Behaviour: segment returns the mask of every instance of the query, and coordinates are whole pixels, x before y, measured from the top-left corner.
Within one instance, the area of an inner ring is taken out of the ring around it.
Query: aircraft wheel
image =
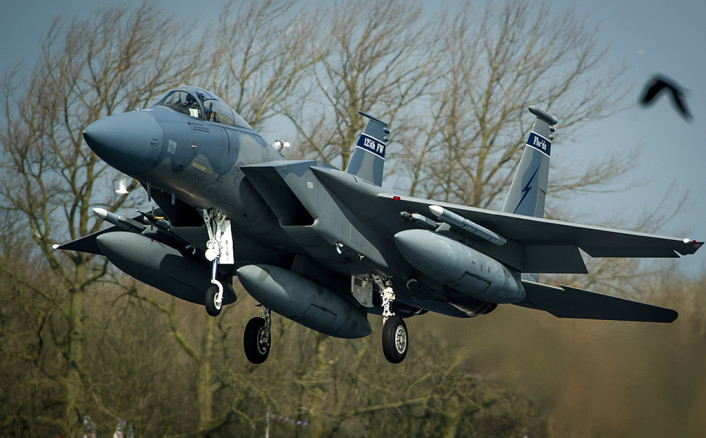
[[[400,363],[405,359],[408,348],[408,334],[405,322],[402,318],[395,316],[391,316],[386,322],[383,327],[382,337],[383,351],[387,360],[392,363]]]
[[[207,312],[210,316],[217,316],[220,314],[222,307],[222,299],[217,300],[218,291],[218,287],[212,284],[207,288],[205,296],[205,305]]]
[[[249,361],[254,364],[261,364],[266,360],[269,354],[270,350],[271,337],[269,331],[266,327],[265,318],[257,317],[251,319],[246,326],[244,334],[244,346],[245,354]]]

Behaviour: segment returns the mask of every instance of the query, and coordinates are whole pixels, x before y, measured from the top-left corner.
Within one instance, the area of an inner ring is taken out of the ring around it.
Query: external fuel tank
[[[414,229],[399,232],[394,237],[396,245],[403,257],[416,269],[450,287],[468,296],[490,303],[510,303],[522,301],[525,297],[525,292],[520,280],[520,274],[512,272],[500,262],[459,242],[428,230]]]
[[[99,235],[96,241],[103,254],[117,267],[124,272],[140,281],[184,300],[198,304],[204,304],[205,293],[210,284],[211,274],[211,264],[195,257],[181,252],[175,248],[158,241],[137,233],[122,231],[116,231]],[[229,304],[236,300],[235,292],[232,286],[232,278],[219,277],[224,289],[223,304]]]
[[[237,269],[237,274],[244,288],[259,302],[277,313],[305,326],[325,334],[342,338],[357,338],[369,335],[372,330],[365,311],[336,293],[304,277],[289,270],[269,265],[247,265]]]

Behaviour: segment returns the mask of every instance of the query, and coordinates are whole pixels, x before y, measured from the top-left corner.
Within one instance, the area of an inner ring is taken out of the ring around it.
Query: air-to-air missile
[[[439,206],[433,205],[429,207],[430,211],[441,220],[446,222],[460,231],[490,242],[496,245],[501,246],[506,243],[506,239],[494,232],[449,210],[443,208]]]
[[[93,208],[93,213],[100,218],[112,224],[125,231],[133,231],[141,232],[146,228],[146,224],[141,223],[135,220],[106,210],[102,208]]]

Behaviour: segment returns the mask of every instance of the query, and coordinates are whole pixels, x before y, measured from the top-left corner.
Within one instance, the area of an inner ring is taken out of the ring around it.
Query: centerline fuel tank
[[[305,326],[325,334],[342,338],[357,338],[369,335],[372,330],[365,311],[331,290],[289,270],[269,265],[247,265],[237,269],[237,274],[244,288],[259,302],[277,313]]]

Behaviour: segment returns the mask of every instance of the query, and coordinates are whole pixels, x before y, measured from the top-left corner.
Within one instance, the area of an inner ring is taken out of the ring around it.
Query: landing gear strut
[[[230,229],[230,222],[224,213],[214,208],[212,209],[203,209],[202,213],[209,237],[206,247],[205,257],[212,262],[212,267],[211,284],[207,289],[205,295],[205,304],[208,315],[217,316],[222,309],[223,295],[223,286],[217,278],[217,268],[219,264],[230,264],[234,263],[232,236]]]
[[[261,364],[266,360],[269,354],[271,345],[271,318],[269,309],[263,306],[262,309],[262,317],[256,317],[251,319],[246,326],[244,334],[244,346],[245,354],[249,361],[254,364]]]
[[[383,313],[382,311],[383,321],[382,344],[383,352],[387,360],[392,363],[400,363],[405,359],[408,349],[409,338],[407,328],[404,320],[391,311],[391,306],[395,299],[395,295],[392,286],[392,279],[373,276],[380,289],[380,294],[382,299]]]

